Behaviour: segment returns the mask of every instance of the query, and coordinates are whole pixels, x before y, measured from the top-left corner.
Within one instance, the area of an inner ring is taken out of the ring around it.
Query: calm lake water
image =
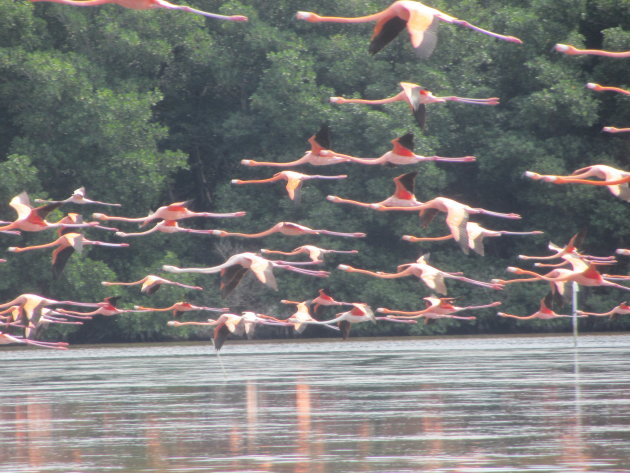
[[[3,399],[0,405],[0,471],[8,473],[37,472],[67,473],[78,472],[272,472],[276,473],[431,472],[483,473],[554,472],[630,472],[630,335],[581,336],[576,350],[571,336],[490,338],[437,338],[266,343],[226,343],[221,353],[224,372],[210,344],[74,347],[65,352],[41,349],[0,349]]]

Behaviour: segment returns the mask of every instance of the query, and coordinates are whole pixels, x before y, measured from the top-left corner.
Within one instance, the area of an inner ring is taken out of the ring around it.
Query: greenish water
[[[8,473],[41,472],[63,473],[82,472],[272,472],[276,473],[425,472],[487,473],[504,472],[630,472],[630,335],[581,336],[576,350],[571,337],[460,338],[328,341],[289,343],[226,343],[219,361],[209,344],[76,347],[65,352],[40,349],[1,349],[3,399],[0,405],[0,471]]]

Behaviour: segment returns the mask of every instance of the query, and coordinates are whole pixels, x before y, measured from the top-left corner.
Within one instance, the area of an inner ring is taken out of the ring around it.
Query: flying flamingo
[[[163,206],[159,208],[145,217],[131,218],[127,217],[109,216],[102,213],[93,213],[93,217],[100,220],[109,221],[119,221],[135,223],[139,223],[141,227],[149,223],[154,220],[159,220],[172,221],[197,217],[220,218],[226,218],[241,217],[247,214],[243,211],[228,213],[197,212],[191,211],[187,207],[192,201],[182,201]]]
[[[170,234],[175,233],[182,233],[199,234],[212,235],[215,230],[205,230],[180,227],[177,220],[162,220],[150,229],[143,232],[130,233],[117,231],[116,235],[120,237],[130,237],[145,236],[157,232]]]
[[[138,10],[145,10],[163,8],[163,9],[176,10],[192,13],[215,19],[240,22],[249,20],[246,16],[238,15],[231,15],[229,16],[206,12],[186,6],[181,5],[177,5],[170,3],[165,0],[29,0],[33,2],[45,1],[67,5],[85,7],[99,6],[106,4],[115,4],[126,8]]]
[[[451,162],[472,162],[476,161],[476,157],[472,156],[457,157],[425,156],[418,155],[414,153],[414,133],[408,133],[390,141],[393,145],[393,149],[384,154],[378,158],[363,158],[349,157],[350,162],[366,165],[408,165],[428,161]]]
[[[85,303],[67,300],[60,301],[47,298],[34,294],[23,294],[8,302],[0,304],[0,309],[4,309],[13,306],[19,306],[20,310],[20,319],[27,321],[27,325],[25,329],[25,334],[26,338],[30,338],[32,332],[36,329],[43,314],[43,308],[54,305],[70,305],[82,307],[98,307],[98,303]]]
[[[85,187],[81,187],[76,189],[70,197],[64,200],[57,201],[51,200],[35,199],[34,201],[38,203],[49,203],[62,204],[71,203],[83,205],[88,204],[101,205],[110,206],[121,207],[121,204],[117,203],[110,203],[98,201],[93,200],[86,198],[86,192]]]
[[[425,300],[425,308],[418,311],[407,311],[393,310],[385,308],[378,308],[376,312],[388,314],[387,318],[410,319],[415,319],[424,317],[426,323],[433,319],[444,318],[448,318],[466,320],[476,320],[475,316],[459,316],[454,314],[466,310],[473,310],[498,306],[502,303],[498,301],[482,305],[461,307],[453,305],[455,298],[440,298],[432,296],[422,298]]]
[[[141,285],[141,292],[149,295],[153,294],[163,285],[173,285],[184,288],[194,290],[203,290],[203,288],[199,286],[193,286],[169,280],[155,275],[150,274],[137,281],[131,282],[114,282],[102,281],[101,284],[105,286],[112,286],[119,285],[126,286]]]
[[[603,128],[602,131],[610,133],[623,133],[630,132],[630,128],[620,128],[608,126]]]
[[[515,267],[508,267],[507,271],[515,274],[532,276],[531,278],[504,280],[494,280],[500,284],[507,284],[536,281],[546,281],[550,283],[553,292],[556,291],[563,295],[563,287],[566,282],[575,282],[583,286],[598,287],[613,287],[625,290],[630,290],[630,288],[613,282],[599,272],[594,263],[587,261],[577,255],[572,254],[568,254],[562,257],[571,264],[572,269],[556,268],[546,274],[542,275],[535,272]]]
[[[241,164],[248,166],[290,167],[293,167],[305,164],[309,164],[315,166],[331,165],[348,162],[351,156],[338,153],[329,149],[331,147],[330,130],[327,124],[323,124],[318,132],[307,140],[312,148],[297,160],[289,162],[263,162],[251,160],[242,160]]]
[[[532,231],[518,232],[508,231],[490,230],[483,227],[477,223],[468,221],[466,224],[466,231],[469,247],[481,256],[485,256],[485,250],[483,240],[488,237],[499,237],[505,235],[519,236],[530,235],[537,235],[545,233],[541,231]],[[436,241],[448,240],[454,238],[453,234],[440,237],[419,237],[408,235],[403,235],[402,240],[413,242]]]
[[[320,289],[317,297],[311,300],[310,302],[313,307],[313,312],[317,315],[321,306],[348,306],[353,304],[353,303],[337,301],[331,296],[327,293],[325,289]]]
[[[534,180],[539,180],[556,184],[582,184],[600,186],[606,186],[614,196],[622,200],[630,202],[630,188],[627,183],[630,182],[630,172],[624,171],[607,165],[597,164],[578,169],[569,175],[564,176],[554,175],[544,175],[529,171],[525,171],[525,176]],[[603,179],[601,181],[590,180],[586,178],[592,178]]]
[[[274,290],[278,289],[276,280],[273,273],[273,268],[278,268],[293,271],[299,273],[317,277],[328,277],[330,272],[324,271],[317,271],[297,267],[296,265],[313,264],[310,262],[298,262],[274,261],[266,259],[254,253],[246,252],[230,256],[223,264],[214,267],[204,268],[180,268],[168,265],[163,266],[164,271],[179,273],[195,273],[210,274],[219,272],[221,276],[221,280],[220,289],[224,297],[230,294],[239,283],[247,271],[252,271],[260,282],[268,286]]]
[[[184,301],[180,301],[175,303],[168,307],[162,308],[155,308],[140,306],[133,306],[137,311],[156,312],[165,312],[172,311],[174,317],[179,317],[182,313],[190,311],[202,311],[221,312],[225,312],[229,311],[229,308],[217,308],[202,306],[197,306]]]
[[[376,210],[385,211],[414,211],[419,210],[421,221],[423,226],[427,226],[438,212],[446,212],[446,223],[450,230],[454,240],[457,242],[464,253],[468,254],[470,246],[467,225],[470,214],[482,214],[501,218],[514,219],[520,219],[521,215],[513,213],[503,213],[491,211],[480,208],[474,208],[446,197],[438,197],[417,206],[403,207],[380,207]]]
[[[393,179],[395,187],[395,191],[393,195],[380,202],[374,203],[370,203],[347,199],[332,195],[327,196],[327,200],[334,203],[340,203],[375,209],[379,209],[383,207],[415,207],[423,204],[416,199],[414,192],[415,181],[418,172],[414,171],[397,176]]]
[[[303,174],[298,172],[285,170],[274,174],[271,178],[255,180],[246,180],[234,179],[230,182],[235,185],[270,183],[283,180],[287,181],[286,189],[290,199],[297,202],[300,200],[301,188],[304,181],[315,179],[334,180],[345,179],[348,175],[334,175],[330,176],[318,175],[311,175]]]
[[[569,55],[594,55],[610,57],[617,58],[625,58],[630,57],[630,51],[620,52],[614,52],[602,50],[590,49],[579,49],[573,46],[559,43],[554,46],[554,49],[559,52]]]
[[[325,249],[312,245],[302,245],[289,252],[276,250],[262,249],[260,250],[262,254],[278,254],[286,256],[292,256],[302,254],[307,254],[312,263],[322,263],[324,255],[329,254],[357,254],[359,250],[339,250]]]
[[[612,318],[617,315],[625,315],[630,314],[630,306],[627,301],[625,301],[616,306],[608,312],[601,313],[581,311],[577,311],[577,315],[588,316],[608,316]]]
[[[7,251],[18,253],[34,250],[50,248],[55,248],[52,253],[52,266],[53,276],[56,277],[60,275],[72,254],[76,251],[80,253],[84,246],[96,246],[117,248],[128,247],[129,243],[111,243],[86,239],[81,233],[72,232],[68,230],[60,235],[57,239],[49,243],[24,247],[9,247]]]
[[[296,16],[297,19],[315,23],[322,22],[353,23],[376,22],[369,49],[370,54],[375,54],[394,39],[405,27],[410,35],[411,44],[419,57],[426,58],[431,55],[437,43],[437,28],[440,20],[450,24],[462,26],[493,37],[513,43],[522,44],[521,40],[513,36],[500,35],[473,25],[468,22],[454,17],[416,1],[395,1],[383,11],[371,15],[359,17],[323,17],[311,12],[299,11]]]
[[[46,215],[60,206],[59,203],[48,204],[33,208],[30,202],[29,195],[25,192],[24,192],[12,198],[9,204],[17,213],[17,219],[4,226],[0,227],[0,232],[17,229],[17,230],[33,232],[41,231],[52,228],[83,228],[95,226],[97,222],[71,224],[60,221],[56,223],[52,223],[45,220]]]
[[[426,114],[425,105],[432,103],[444,103],[448,101],[463,103],[494,106],[499,104],[499,99],[495,97],[489,98],[468,98],[453,96],[435,96],[423,87],[413,83],[401,82],[400,84],[402,91],[391,97],[383,99],[368,100],[366,99],[352,99],[341,97],[331,97],[329,102],[341,104],[348,103],[353,103],[375,105],[379,105],[402,101],[408,103],[419,126],[424,129]]]
[[[444,295],[448,294],[444,279],[448,278],[453,279],[479,286],[498,290],[503,289],[502,284],[497,282],[489,283],[475,280],[463,276],[461,272],[448,272],[442,271],[428,264],[428,255],[422,255],[413,263],[408,263],[397,266],[397,273],[387,273],[379,271],[376,272],[352,267],[347,265],[339,265],[337,268],[343,271],[364,274],[383,279],[389,279],[400,278],[410,276],[415,276],[421,279],[424,284],[432,290]]]
[[[73,311],[61,308],[56,310],[66,315],[91,316],[99,315],[106,316],[113,316],[125,313],[142,312],[141,310],[133,309],[119,309],[116,305],[121,296],[110,296],[105,298],[102,302],[97,303],[97,308],[90,312],[83,312]]]
[[[528,316],[520,316],[502,312],[498,312],[497,315],[508,318],[513,318],[521,320],[541,319],[546,320],[572,317],[572,315],[564,315],[558,314],[551,309],[550,307],[553,299],[551,294],[546,294],[548,295],[541,299],[540,304],[539,310]]]
[[[45,348],[60,349],[64,350],[68,348],[68,343],[64,342],[47,342],[34,340],[18,336],[8,334],[0,331],[0,344],[22,344],[42,347]]]
[[[220,230],[212,230],[212,234],[217,236],[224,237],[260,238],[276,233],[278,233],[289,236],[309,235],[324,235],[357,238],[364,238],[367,234],[358,232],[352,233],[337,232],[320,229],[314,229],[298,224],[291,222],[278,222],[270,228],[262,232],[249,234],[245,233],[231,232]]]
[[[291,324],[296,332],[302,333],[309,324],[319,324],[333,330],[339,330],[338,327],[323,323],[312,317],[309,309],[310,301],[298,302],[297,301],[281,300],[281,303],[286,304],[291,304],[296,306],[296,311],[288,318],[283,321],[287,323]]]
[[[217,319],[208,319],[207,322],[190,322],[168,321],[167,325],[177,327],[189,325],[202,326],[214,326],[213,339],[214,349],[218,352],[222,347],[230,334],[241,336],[245,334],[245,326],[243,318],[241,315],[230,313],[224,313]]]
[[[586,87],[597,92],[604,92],[608,91],[620,93],[626,95],[630,95],[630,90],[626,90],[621,88],[609,86],[603,86],[596,83],[588,83],[587,82]]]

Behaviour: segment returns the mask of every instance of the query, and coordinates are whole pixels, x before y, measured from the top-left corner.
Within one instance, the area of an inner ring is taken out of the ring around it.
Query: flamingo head
[[[314,22],[318,21],[320,17],[316,14],[311,12],[299,11],[298,11],[296,15],[296,19],[301,20],[312,22]]]

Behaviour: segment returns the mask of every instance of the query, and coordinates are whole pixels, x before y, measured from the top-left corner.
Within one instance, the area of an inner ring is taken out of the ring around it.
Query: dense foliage
[[[619,94],[599,94],[585,88],[587,81],[629,88],[630,60],[586,56],[570,57],[550,51],[555,42],[613,50],[630,50],[630,3],[623,0],[528,0],[507,3],[500,0],[433,1],[430,5],[483,27],[522,38],[524,45],[508,44],[456,26],[441,25],[437,51],[427,60],[417,60],[405,34],[372,58],[366,49],[372,25],[311,24],[294,20],[296,10],[312,10],[323,14],[357,16],[383,9],[387,2],[318,0],[194,1],[196,7],[225,14],[248,14],[249,23],[222,22],[174,11],[134,11],[111,5],[90,9],[24,1],[0,0],[0,201],[6,203],[24,189],[34,198],[64,198],[83,184],[92,198],[124,204],[118,215],[141,216],[165,203],[194,199],[193,210],[226,211],[248,210],[242,219],[186,221],[186,226],[259,232],[282,220],[330,230],[367,232],[366,240],[325,237],[269,237],[264,240],[222,239],[213,236],[156,234],[131,241],[128,249],[89,248],[72,257],[60,279],[51,278],[49,251],[7,254],[8,263],[0,265],[0,299],[9,300],[22,293],[38,293],[52,298],[97,301],[108,295],[122,295],[121,306],[143,305],[166,306],[178,300],[286,316],[293,311],[279,299],[306,300],[326,285],[338,300],[365,301],[373,306],[417,310],[429,292],[417,279],[381,280],[334,270],[339,263],[388,272],[430,250],[433,265],[483,280],[506,277],[505,268],[518,263],[517,254],[545,254],[548,241],[564,244],[578,229],[588,229],[584,251],[603,256],[630,245],[629,204],[616,199],[603,188],[551,185],[522,178],[524,170],[561,175],[597,162],[629,170],[630,135],[603,135],[602,126],[630,126],[630,99]],[[333,204],[324,199],[328,193],[375,203],[392,194],[392,179],[410,168],[349,165],[300,169],[306,173],[350,175],[345,181],[313,181],[305,184],[300,204],[289,201],[282,185],[230,186],[230,178],[269,178],[277,169],[241,167],[240,160],[291,161],[305,153],[308,139],[326,121],[333,131],[333,150],[355,156],[378,157],[390,148],[390,139],[415,130],[417,154],[451,156],[476,155],[476,164],[418,164],[417,198],[424,201],[441,194],[477,207],[522,214],[522,221],[476,218],[492,229],[545,230],[546,236],[489,238],[485,257],[463,254],[452,241],[421,244],[400,241],[403,234],[438,236],[446,233],[442,216],[422,230],[415,214],[385,213]],[[327,256],[328,281],[280,272],[278,293],[249,280],[224,301],[218,294],[218,275],[177,278],[206,287],[204,292],[168,287],[151,296],[140,295],[138,288],[103,287],[101,281],[131,281],[159,271],[162,265],[207,266],[220,263],[233,253],[264,248],[289,250],[307,242],[330,248],[361,250],[357,256]],[[50,326],[46,336],[80,342],[149,340],[193,336],[197,332],[165,327],[169,315],[153,313],[94,319],[77,330]],[[377,107],[330,104],[329,95],[381,98],[397,94],[399,81],[418,82],[437,94],[502,98],[499,108],[449,104],[429,106],[426,132],[418,131],[407,106],[400,103]],[[518,322],[497,317],[495,310],[485,310],[474,323],[442,321],[427,325],[381,324],[353,329],[364,334],[487,333],[568,329],[569,322]],[[544,283],[509,286],[502,293],[449,281],[449,292],[463,305],[501,300],[505,312],[525,315],[535,311],[548,286]],[[590,310],[608,310],[626,297],[621,290],[582,288],[579,305]],[[52,241],[53,231],[1,237],[6,247]],[[591,319],[581,322],[584,330],[628,329],[625,320]],[[88,237],[118,241],[114,236],[90,229]],[[0,209],[0,219],[13,220],[14,211],[6,205]],[[261,334],[286,336],[288,331],[270,328]],[[627,274],[627,264],[623,261],[610,272]],[[86,215],[101,208],[71,208]],[[310,328],[305,335],[327,333]]]

